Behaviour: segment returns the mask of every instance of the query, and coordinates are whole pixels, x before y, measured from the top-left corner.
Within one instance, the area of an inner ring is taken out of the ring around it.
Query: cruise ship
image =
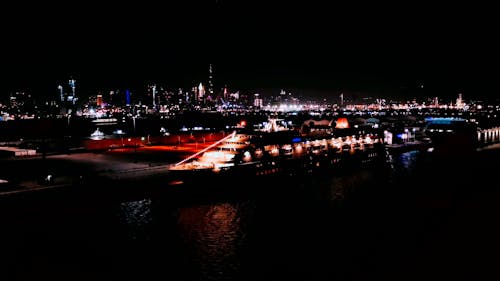
[[[210,146],[169,167],[172,177],[178,182],[204,180],[208,177],[221,176],[247,176],[253,178],[281,175],[290,176],[319,171],[327,171],[331,168],[344,164],[359,165],[368,162],[381,155],[382,140],[377,135],[350,136],[335,137],[330,131],[322,134],[303,134],[299,132],[279,127],[275,119],[271,119],[268,126],[262,130],[237,130]]]

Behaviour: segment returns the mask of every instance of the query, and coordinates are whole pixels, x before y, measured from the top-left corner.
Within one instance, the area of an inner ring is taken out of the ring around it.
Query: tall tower
[[[201,82],[198,87],[198,96],[200,100],[204,98],[205,94],[205,90],[203,85],[202,84]]]
[[[209,64],[209,72],[208,89],[209,95],[213,97],[214,90],[212,89],[214,88],[213,81],[213,71],[212,64]]]
[[[64,100],[63,87],[62,85],[58,85],[58,87],[57,87],[59,91],[60,99],[61,102],[65,101]]]
[[[71,78],[68,83],[71,88],[72,92],[72,100],[73,104],[75,104],[77,99],[76,96],[76,80]]]
[[[153,85],[152,88],[153,105],[155,108],[156,106],[156,85]]]

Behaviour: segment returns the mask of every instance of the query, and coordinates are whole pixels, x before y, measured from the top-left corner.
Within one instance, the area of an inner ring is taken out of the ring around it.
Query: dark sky
[[[293,4],[279,1],[272,5],[263,1],[220,1],[199,2],[162,4],[134,3],[130,5],[102,6],[98,4],[71,2],[64,6],[28,5],[19,4],[3,11],[1,17],[2,44],[1,69],[3,75],[0,96],[18,89],[27,89],[39,96],[55,94],[57,84],[66,82],[71,75],[76,78],[81,91],[91,95],[96,89],[119,88],[143,89],[148,82],[155,82],[172,87],[187,87],[207,80],[208,63],[213,63],[217,86],[227,85],[234,89],[300,89],[306,92],[336,93],[340,90],[349,92],[415,95],[414,89],[421,83],[425,84],[426,94],[455,96],[461,90],[465,96],[497,96],[498,63],[496,21],[492,10],[487,7],[464,7],[415,4],[408,6],[357,5],[353,6],[328,6],[309,1]]]

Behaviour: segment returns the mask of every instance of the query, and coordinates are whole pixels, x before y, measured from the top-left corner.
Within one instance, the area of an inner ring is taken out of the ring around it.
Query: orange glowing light
[[[336,122],[336,127],[334,128],[339,129],[344,129],[349,128],[349,124],[347,118],[341,117],[342,118],[338,118]]]

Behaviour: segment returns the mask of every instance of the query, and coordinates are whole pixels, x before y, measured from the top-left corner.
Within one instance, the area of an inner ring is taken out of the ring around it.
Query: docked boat
[[[275,125],[276,120],[270,120],[271,125],[265,130],[247,130],[243,129],[235,131],[215,143],[177,163],[170,166],[169,169],[173,182],[205,180],[207,177],[234,176],[238,177],[255,178],[280,175],[289,176],[313,173],[317,171],[326,171],[342,164],[361,165],[370,161],[382,154],[380,148],[383,147],[381,139],[375,135],[335,137],[331,134],[315,135],[314,136],[301,134],[293,130],[281,129]]]

